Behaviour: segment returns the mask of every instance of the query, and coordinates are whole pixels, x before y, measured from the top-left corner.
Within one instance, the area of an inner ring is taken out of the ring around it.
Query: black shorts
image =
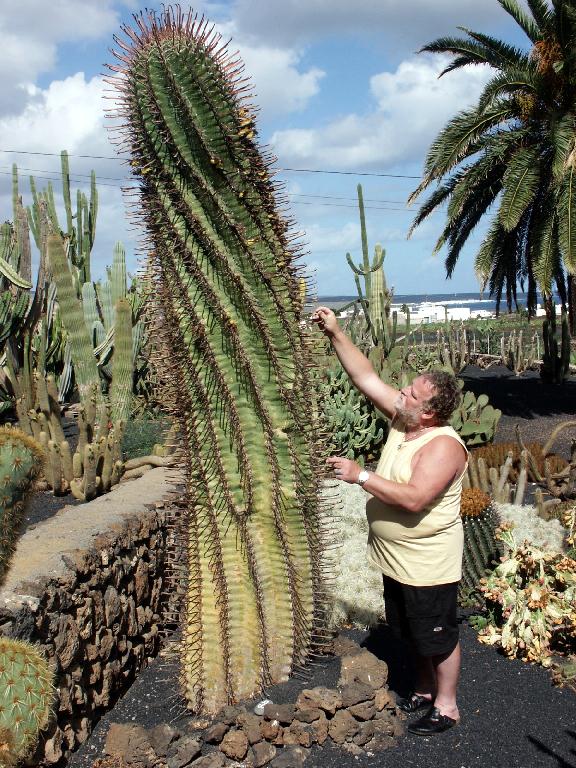
[[[400,583],[384,575],[384,598],[387,623],[395,635],[404,640],[409,640],[418,654],[425,657],[437,656],[451,653],[457,645],[459,636],[459,627],[457,621],[457,598],[459,582],[432,586],[411,586]]]

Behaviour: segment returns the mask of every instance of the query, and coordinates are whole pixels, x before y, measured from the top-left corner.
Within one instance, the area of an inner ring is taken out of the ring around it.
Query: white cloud
[[[440,35],[452,33],[458,25],[485,27],[505,22],[507,16],[496,2],[479,2],[475,0],[437,0],[433,3],[428,0],[360,0],[351,4],[348,0],[283,0],[277,3],[266,0],[237,0],[232,11],[240,33],[252,42],[266,41],[268,45],[296,45],[321,37],[341,35],[350,35],[386,38],[393,47],[396,41],[406,46],[417,47]]]
[[[92,168],[96,170],[100,202],[98,215],[96,244],[92,259],[94,276],[102,276],[106,264],[111,264],[113,243],[121,239],[126,245],[129,265],[132,270],[136,266],[133,254],[135,237],[124,213],[125,206],[120,186],[126,183],[127,171],[118,159],[102,160],[78,155],[114,156],[114,149],[110,146],[105,126],[103,94],[110,89],[99,76],[86,81],[84,73],[80,72],[63,80],[54,81],[44,90],[31,86],[27,87],[28,104],[19,115],[0,117],[0,134],[5,148],[45,153],[49,156],[20,154],[9,155],[11,161],[16,161],[20,171],[20,190],[25,206],[32,203],[27,178],[31,175],[35,177],[39,188],[43,188],[52,180],[61,222],[65,221],[61,198],[60,161],[56,153],[63,149],[69,150],[70,158],[71,185],[73,190],[79,188],[89,194],[89,175]],[[3,194],[2,219],[11,218],[11,202],[8,194]],[[6,190],[9,185],[9,164],[3,167],[1,187]]]
[[[473,103],[490,75],[486,68],[458,70],[439,80],[438,75],[447,61],[442,57],[419,57],[402,62],[394,72],[384,72],[371,78],[370,88],[375,104],[373,111],[363,115],[353,114],[346,115],[319,128],[295,129],[274,132],[271,143],[282,163],[322,167],[357,168],[371,167],[388,168],[403,162],[420,162],[427,148],[439,130],[454,113]]]
[[[54,152],[54,147],[63,147],[74,153],[82,144],[88,144],[93,151],[104,147],[106,140],[103,134],[104,117],[102,100],[104,85],[100,77],[95,77],[86,82],[84,73],[80,72],[64,80],[53,81],[45,91],[31,85],[27,89],[29,102],[20,114],[0,119],[0,132],[4,146],[14,149],[28,149],[32,148],[36,151]]]
[[[36,82],[39,75],[51,71],[56,64],[59,44],[66,42],[78,42],[97,39],[112,32],[118,25],[118,16],[114,6],[114,0],[58,0],[48,3],[42,3],[37,0],[23,0],[16,5],[8,2],[0,3],[0,67],[3,82],[0,94],[0,115],[19,112],[25,103],[25,88]]]
[[[320,80],[326,75],[321,69],[313,67],[304,72],[299,72],[297,68],[301,55],[293,50],[241,45],[239,51],[255,87],[255,101],[267,116],[278,115],[303,110],[310,99],[318,93]]]

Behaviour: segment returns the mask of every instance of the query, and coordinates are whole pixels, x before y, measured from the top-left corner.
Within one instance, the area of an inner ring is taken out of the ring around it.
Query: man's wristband
[[[370,474],[367,470],[361,470],[356,481],[356,483],[362,486],[366,483],[369,478]]]

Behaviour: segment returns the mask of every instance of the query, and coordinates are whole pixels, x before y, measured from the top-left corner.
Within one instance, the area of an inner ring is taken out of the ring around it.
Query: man
[[[459,719],[456,695],[460,669],[460,653],[456,607],[458,584],[461,577],[463,530],[459,512],[463,476],[467,463],[467,451],[459,435],[445,423],[457,405],[460,395],[455,376],[437,370],[420,376],[399,392],[382,381],[367,358],[342,331],[333,312],[326,307],[319,307],[311,318],[329,339],[338,358],[355,386],[392,420],[390,432],[375,473],[364,470],[355,462],[338,456],[327,459],[336,477],[348,483],[358,483],[371,495],[366,508],[369,525],[368,558],[383,572],[386,619],[395,633],[410,641],[413,649],[416,671],[416,686],[413,695],[398,702],[399,707],[409,713],[426,708],[427,712],[407,729],[422,736],[442,732],[455,725]]]

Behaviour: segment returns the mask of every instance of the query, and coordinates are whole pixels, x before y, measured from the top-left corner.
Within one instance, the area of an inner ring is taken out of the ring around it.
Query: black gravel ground
[[[421,737],[406,732],[397,746],[377,755],[354,757],[334,747],[314,747],[306,763],[307,768],[374,768],[396,768],[407,766],[418,768],[473,768],[477,766],[496,768],[576,768],[576,695],[568,689],[560,689],[552,687],[549,674],[542,668],[506,659],[493,648],[480,644],[474,631],[463,620],[461,635],[463,655],[460,701],[461,722],[455,727],[441,735]],[[149,728],[166,721],[185,731],[189,719],[177,694],[177,663],[173,655],[154,660],[109,714],[100,721],[90,739],[69,761],[69,768],[90,768],[97,757],[101,757],[106,735],[111,723],[133,723]],[[410,682],[410,673],[401,652],[384,627],[371,632],[345,632],[362,645],[386,660],[389,665],[391,689],[404,695]],[[293,702],[302,688],[324,685],[333,688],[339,676],[339,657],[328,657],[325,661],[309,669],[307,679],[296,678],[266,691],[266,696],[277,703]]]

